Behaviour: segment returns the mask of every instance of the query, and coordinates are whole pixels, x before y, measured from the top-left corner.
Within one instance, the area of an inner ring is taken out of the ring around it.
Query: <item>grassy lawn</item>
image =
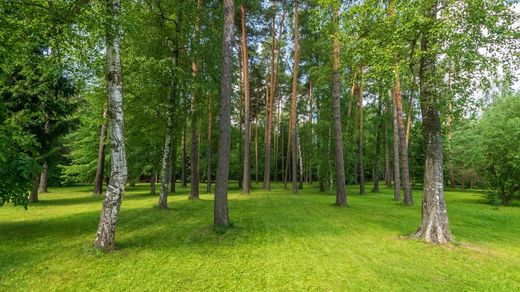
[[[520,206],[498,207],[486,204],[480,196],[470,192],[447,192],[447,202],[451,229],[456,239],[456,244],[437,246],[403,238],[417,229],[420,219],[420,191],[414,190],[415,207],[404,207],[392,200],[392,191],[385,189],[379,194],[357,195],[357,186],[348,186],[350,208],[340,208],[332,206],[334,193],[319,193],[317,185],[307,186],[295,197],[278,185],[269,194],[255,188],[250,196],[244,196],[236,189],[231,190],[229,208],[234,228],[218,234],[212,228],[212,194],[202,194],[200,201],[188,201],[188,188],[170,197],[170,210],[162,211],[155,208],[157,197],[148,195],[148,185],[129,187],[123,202],[117,236],[119,250],[106,255],[90,248],[96,231],[102,198],[91,196],[87,186],[51,189],[49,194],[41,195],[41,203],[30,205],[28,210],[7,206],[0,208],[0,290],[82,290],[91,289],[114,290],[241,290],[406,290],[491,290],[520,291]]]

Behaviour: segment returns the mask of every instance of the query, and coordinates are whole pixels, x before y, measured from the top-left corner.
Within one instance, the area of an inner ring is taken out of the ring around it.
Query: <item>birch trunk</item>
[[[170,94],[168,101],[167,109],[166,113],[167,117],[167,126],[162,161],[162,176],[161,183],[160,194],[158,202],[158,207],[162,209],[168,208],[168,196],[170,179],[171,163],[172,134],[173,130],[173,125],[174,95]]]
[[[125,151],[124,130],[123,101],[120,56],[120,45],[121,25],[119,21],[121,9],[120,0],[107,0],[108,21],[107,28],[107,47],[106,51],[108,72],[107,77],[107,89],[109,104],[109,120],[110,134],[111,156],[111,176],[104,200],[94,246],[101,249],[110,250],[115,248],[116,225],[127,179],[127,167]]]

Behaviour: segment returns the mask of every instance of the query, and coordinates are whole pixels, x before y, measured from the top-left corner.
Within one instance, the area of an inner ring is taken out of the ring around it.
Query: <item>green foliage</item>
[[[0,106],[0,201],[0,207],[5,204],[11,202],[15,205],[20,205],[27,209],[28,199],[28,192],[31,187],[31,178],[40,171],[40,167],[36,162],[36,160],[27,154],[27,150],[37,143],[32,136],[27,134],[19,127],[12,124],[10,120],[5,118],[5,112]]]
[[[468,122],[454,133],[453,145],[456,164],[463,172],[476,172],[482,176],[490,188],[488,195],[492,202],[504,204],[509,204],[512,199],[520,195],[520,144],[516,138],[520,136],[520,118],[518,114],[520,110],[520,95],[516,93],[499,96],[494,101],[491,106],[486,109],[480,119]]]

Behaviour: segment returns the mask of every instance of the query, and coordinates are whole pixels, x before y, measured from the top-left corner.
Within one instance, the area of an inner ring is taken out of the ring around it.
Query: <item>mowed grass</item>
[[[306,185],[299,195],[292,195],[279,184],[269,194],[257,188],[248,196],[241,195],[237,188],[230,190],[229,211],[234,228],[218,233],[212,228],[213,212],[212,194],[202,194],[200,201],[188,201],[188,188],[170,196],[170,210],[160,210],[155,207],[158,197],[150,196],[147,184],[128,188],[121,210],[117,233],[118,251],[105,254],[91,248],[97,226],[102,198],[91,196],[89,186],[50,189],[50,193],[41,195],[41,203],[30,205],[27,211],[19,207],[5,206],[0,209],[0,290],[145,290],[149,291],[164,290],[237,290],[241,291],[262,290],[284,291],[305,290],[404,290],[408,291],[421,290],[491,290],[520,291],[520,206],[496,207],[485,203],[481,196],[471,192],[446,192],[451,229],[456,239],[454,244],[438,246],[404,238],[417,229],[420,220],[420,190],[414,190],[415,207],[406,207],[392,201],[392,191],[383,188],[381,193],[359,196],[357,186],[349,186],[349,208],[333,207],[334,193],[320,193],[316,185]]]

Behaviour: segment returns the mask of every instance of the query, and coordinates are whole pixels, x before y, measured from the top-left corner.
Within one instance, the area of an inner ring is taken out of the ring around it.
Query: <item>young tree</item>
[[[220,108],[219,123],[219,135],[218,160],[215,191],[214,210],[214,225],[219,226],[229,226],[227,198],[228,190],[228,183],[230,160],[231,128],[231,95],[232,93],[231,81],[233,37],[234,13],[234,0],[224,0],[224,21],[222,45],[221,76]]]
[[[120,59],[121,27],[120,21],[121,7],[120,0],[107,0],[107,47],[106,51],[107,65],[107,89],[109,104],[109,120],[111,151],[111,177],[103,204],[98,228],[94,244],[95,247],[107,250],[111,250],[115,248],[115,236],[117,219],[127,180],[127,167],[125,151],[124,130],[123,103],[121,69]]]

